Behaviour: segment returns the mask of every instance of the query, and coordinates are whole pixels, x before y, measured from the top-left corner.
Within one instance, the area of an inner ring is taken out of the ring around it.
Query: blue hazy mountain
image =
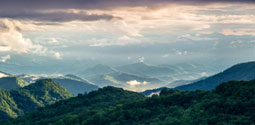
[[[20,77],[31,84],[35,82],[36,80],[41,79],[50,78],[61,85],[62,86],[72,93],[72,94],[77,95],[79,93],[83,93],[98,89],[98,86],[94,85],[95,84],[85,79],[83,79],[75,75],[69,74],[64,76],[62,75],[37,75],[23,74],[18,76]]]
[[[53,78],[51,79],[58,83],[69,91],[73,94],[76,95],[80,93],[82,93],[89,92],[93,90],[97,90],[99,87],[93,84],[92,82],[83,80],[81,81],[73,79],[62,77],[64,78]]]
[[[170,74],[174,74],[176,71],[171,69],[167,67],[156,66],[147,64],[140,62],[142,63],[136,63],[122,66],[118,67],[115,68],[118,69],[120,71],[134,74],[148,76],[158,76]]]
[[[170,88],[174,88],[180,86],[191,84],[193,83],[207,78],[208,77],[203,77],[193,80],[177,80],[170,83],[165,86],[166,87]]]
[[[152,65],[144,63],[133,63],[135,64],[131,64],[117,67],[115,68],[121,71],[134,74],[146,76],[156,77],[162,80],[164,80],[168,82],[168,83],[171,82],[178,80],[192,80],[197,79],[203,76],[204,75],[209,75],[215,72],[211,67],[202,65],[201,64],[191,63],[172,64]]]
[[[86,78],[95,76],[109,74],[117,72],[117,70],[109,66],[101,64],[98,64],[98,65],[88,68],[78,72],[78,74],[80,74],[82,76],[86,77]]]
[[[9,90],[15,89],[27,86],[28,85],[30,84],[26,82],[22,79],[23,78],[12,76],[7,76],[9,77],[4,77],[0,78],[0,89]]]
[[[90,79],[88,79],[97,85],[101,87],[110,86],[108,85],[113,86],[120,87],[132,90],[142,90],[148,88],[153,88],[161,86],[166,82],[154,77],[152,77],[144,76],[127,73],[121,72],[118,72],[114,73],[105,75],[101,75],[93,77],[90,77]],[[134,83],[135,85],[132,84]]]
[[[220,83],[225,82],[232,80],[248,80],[255,79],[255,62],[246,62],[248,63],[243,63],[235,65],[229,68],[222,72],[207,78],[187,85],[176,87],[176,89],[183,90],[195,90],[199,89],[204,90],[209,90],[213,89],[220,84]]]

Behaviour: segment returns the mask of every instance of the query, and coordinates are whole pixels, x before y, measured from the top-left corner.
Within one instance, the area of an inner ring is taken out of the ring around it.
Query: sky
[[[5,64],[30,65],[38,65],[45,66],[53,63],[58,64],[62,64],[68,62],[79,63],[89,60],[93,62],[118,65],[139,62],[143,62],[153,64],[163,64],[189,62],[194,62],[212,64],[226,66],[237,63],[255,60],[255,0],[92,0],[0,0],[0,62]]]

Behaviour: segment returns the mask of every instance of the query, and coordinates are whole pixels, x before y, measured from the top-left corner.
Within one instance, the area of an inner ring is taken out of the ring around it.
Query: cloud
[[[169,54],[165,54],[160,57],[165,58],[169,57]]]
[[[144,62],[145,60],[145,58],[144,57],[140,57],[139,60],[139,62]]]
[[[208,76],[207,72],[202,72],[201,75],[201,77],[207,77]]]
[[[55,55],[56,59],[62,59],[62,55],[58,52],[55,52],[54,57]]]
[[[49,41],[50,44],[55,44],[59,42],[56,38],[51,38]]]
[[[0,78],[7,77],[8,75],[1,73],[0,74]]]
[[[96,38],[91,38],[93,39],[89,40],[89,44],[90,42],[89,46],[98,47],[113,46],[123,46],[129,44],[136,44],[141,42],[140,40],[126,36],[125,34],[124,36],[123,36],[116,38],[110,38],[112,39],[104,38],[100,39]]]
[[[40,51],[40,52],[44,49],[41,45],[35,44],[33,44],[31,40],[27,38],[26,39],[20,31],[22,29],[16,25],[16,23],[7,19],[1,19],[0,22],[0,51],[14,51],[20,53],[27,53],[31,51],[35,53]]]
[[[126,83],[131,86],[133,87],[139,85],[145,85],[149,83],[145,81],[141,82],[140,82],[136,80],[130,80],[132,81],[127,81]]]
[[[232,35],[239,36],[248,35],[255,36],[255,29],[251,29],[247,28],[243,29],[245,28],[239,28],[237,29],[223,29],[223,31],[221,31],[222,34],[227,35]]]
[[[174,5],[178,4],[181,5],[202,5],[214,3],[251,3],[255,3],[255,0],[97,0],[93,1],[89,0],[0,0],[0,17],[6,18],[23,19],[27,19],[44,21],[59,22],[65,22],[75,20],[88,21],[105,20],[109,20],[117,18],[118,19],[119,17],[114,16],[110,14],[102,14],[90,13],[86,11],[93,10],[112,10],[117,8],[134,7],[143,7],[150,8],[154,9],[163,6],[171,4]],[[84,11],[77,11],[82,10]]]
[[[73,9],[77,8],[82,9],[108,9],[120,7],[128,7],[147,6],[154,6],[168,4],[170,3],[175,4],[199,4],[220,3],[255,3],[254,0],[106,0],[108,1],[102,0],[97,0],[93,1],[89,0],[24,0],[1,0],[0,3],[0,8],[5,9],[7,9],[14,8],[18,10],[21,9],[40,9],[38,10],[47,9]]]
[[[11,56],[9,55],[5,55],[7,56],[2,56],[0,61],[2,62],[6,62],[6,61],[11,59]]]
[[[31,39],[27,38],[24,37],[21,31],[24,30],[20,26],[19,22],[7,19],[0,19],[0,51],[9,52],[15,52],[19,54],[24,54],[22,53],[31,54],[36,54],[42,56],[46,56],[54,54],[54,57],[58,58],[56,59],[61,59],[61,54],[52,50],[50,50],[42,45],[33,43]],[[9,59],[10,57],[8,56],[4,58],[3,57],[1,61],[5,61]],[[25,28],[27,31],[26,27]]]
[[[173,49],[174,53],[177,55],[187,55],[188,53],[188,51],[187,50],[181,51],[182,50]]]
[[[38,21],[53,22],[66,22],[76,20],[85,21],[89,21],[106,20],[110,20],[116,18],[116,19],[120,19],[120,18],[112,16],[113,15],[103,14],[99,14],[87,13],[86,11],[72,10],[55,10],[49,11],[49,10],[47,11],[34,11],[24,12],[20,11],[16,12],[3,11],[5,12],[0,11],[0,18],[6,18],[17,19],[21,19],[25,20],[25,19]]]

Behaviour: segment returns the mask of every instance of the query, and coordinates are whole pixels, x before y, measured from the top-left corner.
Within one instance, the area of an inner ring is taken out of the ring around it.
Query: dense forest
[[[37,109],[39,107],[43,107],[43,106],[55,103],[57,101],[69,98],[73,96],[73,95],[64,88],[57,83],[50,79],[41,79],[43,80],[38,80],[36,83],[26,86],[25,87],[13,90],[4,90],[0,89],[0,120],[3,119],[14,118],[20,115],[24,115],[24,113],[33,111]]]
[[[233,124],[246,125],[255,123],[255,80],[250,81],[231,81],[218,85],[215,90],[205,91],[198,90],[196,91],[182,91],[170,89],[163,89],[159,96],[155,95],[148,98],[138,93],[126,91],[120,88],[108,87],[102,88],[97,91],[93,91],[87,94],[80,94],[76,97],[60,101],[52,105],[47,106],[44,108],[40,108],[36,111],[14,119],[3,121],[0,124],[7,125],[37,125],[55,124],[68,125],[73,124],[96,125],[144,125],[176,125],[185,124],[190,125],[205,124],[212,125]]]

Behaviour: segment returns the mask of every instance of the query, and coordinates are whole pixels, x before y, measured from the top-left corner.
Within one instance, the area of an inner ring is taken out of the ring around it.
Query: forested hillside
[[[118,88],[108,87],[86,94],[75,97],[67,100],[61,101],[57,103],[38,110],[37,111],[18,118],[7,121],[2,121],[1,124],[5,124],[36,125],[55,124],[68,125],[72,124],[95,125],[139,125],[137,124],[146,125],[150,124],[153,125],[191,125],[206,124],[210,125],[221,124],[228,124],[243,125],[255,123],[255,114],[254,110],[255,100],[254,102],[255,94],[255,80],[250,81],[232,81],[219,85],[216,89],[209,91],[190,91],[192,92],[167,89],[163,89],[159,96],[153,96],[149,98],[145,98],[140,94],[123,90]]]
[[[44,80],[40,80],[33,84],[18,89],[7,91],[9,90],[4,90],[0,89],[0,120],[3,119],[14,118],[27,112],[30,112],[35,110],[39,107],[43,107],[43,106],[55,103],[57,101],[61,100],[66,99],[73,96],[72,94],[58,84],[53,81],[49,79],[42,79]]]

